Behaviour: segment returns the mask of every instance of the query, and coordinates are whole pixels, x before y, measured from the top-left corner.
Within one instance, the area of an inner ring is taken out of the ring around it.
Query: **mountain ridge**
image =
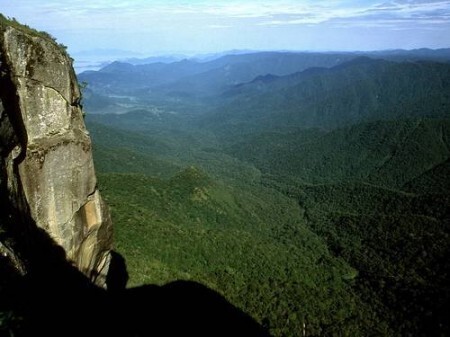
[[[274,78],[266,83],[256,82],[239,86],[234,93],[226,96],[229,102],[209,116],[205,116],[205,125],[216,125],[219,120],[233,120],[233,123],[241,123],[245,133],[245,123],[254,128],[260,124],[264,129],[289,125],[301,127],[338,127],[361,121],[402,118],[402,114],[438,118],[447,116],[450,103],[449,89],[450,65],[426,61],[422,62],[407,62],[401,63],[363,58],[328,69],[317,70]]]

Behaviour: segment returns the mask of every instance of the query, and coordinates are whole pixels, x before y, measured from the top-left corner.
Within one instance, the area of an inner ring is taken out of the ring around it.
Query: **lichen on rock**
[[[80,103],[80,92],[72,64],[72,59],[52,40],[3,23],[0,28],[0,193],[17,209],[31,218],[39,228],[44,229],[54,241],[64,249],[68,260],[98,285],[104,286],[109,263],[112,244],[112,226],[109,212],[99,193],[93,164],[90,137],[85,127]]]

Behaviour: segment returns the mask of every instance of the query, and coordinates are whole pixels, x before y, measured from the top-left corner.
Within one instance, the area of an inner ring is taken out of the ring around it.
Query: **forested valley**
[[[129,286],[166,283],[178,279],[198,281],[219,292],[232,303],[251,315],[275,336],[444,336],[450,333],[448,318],[450,299],[449,273],[450,265],[450,50],[413,50],[370,53],[302,53],[272,52],[222,56],[212,60],[191,59],[170,63],[135,64],[115,62],[99,70],[78,74],[79,81],[84,82],[83,99],[86,123],[92,138],[100,189],[111,209],[115,230],[116,250],[126,258],[130,279]]]

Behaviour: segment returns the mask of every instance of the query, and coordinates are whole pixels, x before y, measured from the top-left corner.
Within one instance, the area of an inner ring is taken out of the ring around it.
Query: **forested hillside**
[[[363,336],[442,336],[450,333],[447,315],[449,311],[450,183],[450,64],[422,60],[421,53],[392,53],[384,60],[354,58],[353,54],[332,54],[306,60],[304,56],[271,53],[230,56],[203,63],[188,61],[140,66],[114,64],[97,73],[84,74],[79,77],[88,82],[85,99],[87,125],[94,143],[94,156],[101,190],[111,208],[116,230],[117,250],[126,258],[131,285],[150,283],[162,284],[177,279],[195,280],[215,289],[267,327],[274,336]],[[124,114],[105,114],[109,107]]]
[[[435,119],[406,119],[408,120],[382,121],[359,124],[326,132],[314,130],[292,132],[286,135],[279,133],[261,133],[229,147],[227,152],[245,161],[250,162],[266,173],[295,177],[306,183],[323,183],[339,181],[352,182],[357,181],[371,183],[392,188],[401,188],[407,183],[439,165],[443,165],[449,154],[450,144],[450,127],[449,120]],[[414,165],[410,164],[414,157]]]
[[[314,127],[330,129],[356,123],[384,119],[396,119],[414,117],[447,117],[450,104],[450,64],[419,62],[398,63],[381,60],[375,60],[363,57],[351,61],[329,69],[310,69],[298,74],[280,77],[256,79],[252,82],[236,88],[229,94],[228,101],[207,119],[206,125],[210,128],[220,129],[239,126],[235,132],[247,132],[256,128],[263,130],[293,126],[305,128]]]

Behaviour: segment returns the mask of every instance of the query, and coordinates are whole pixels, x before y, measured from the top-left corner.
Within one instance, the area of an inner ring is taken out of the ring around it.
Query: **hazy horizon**
[[[364,0],[304,1],[282,0],[272,1],[238,0],[209,2],[199,0],[191,1],[175,0],[171,1],[141,0],[127,1],[123,0],[109,1],[103,0],[93,3],[77,0],[68,1],[42,0],[17,0],[0,4],[0,13],[40,30],[47,31],[68,47],[69,53],[76,55],[86,51],[105,50],[120,50],[132,52],[134,56],[143,57],[168,54],[202,54],[244,49],[257,51],[276,50],[303,51],[362,51],[429,48],[434,49],[450,47],[450,1],[399,0],[395,1]]]

